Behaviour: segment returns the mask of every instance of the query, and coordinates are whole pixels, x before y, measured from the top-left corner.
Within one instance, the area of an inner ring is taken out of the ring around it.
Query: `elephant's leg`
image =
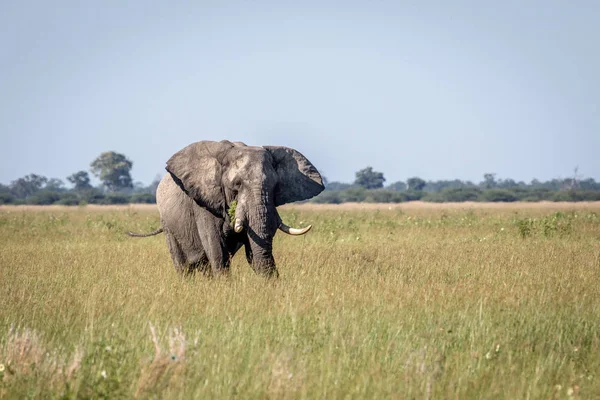
[[[201,248],[191,248],[188,246],[183,246],[172,233],[167,232],[166,235],[167,244],[176,270],[181,273],[190,273],[196,271],[207,272],[209,264],[205,251]]]
[[[206,274],[210,274],[210,263],[208,259],[207,255],[205,251],[201,249],[193,248],[186,251],[186,257],[187,261],[186,264],[186,268],[187,272],[193,272],[197,271]]]
[[[225,273],[229,272],[230,260],[230,254],[224,242],[219,234],[219,229],[207,229],[199,232],[203,244],[206,249],[206,255],[211,267],[214,275]]]
[[[168,232],[165,232],[166,241],[171,255],[172,260],[174,264],[175,268],[178,272],[182,272],[185,268],[186,262],[186,258],[179,244],[172,233]]]
[[[223,234],[223,220],[216,217],[206,210],[198,207],[196,214],[198,231],[199,237],[213,272],[216,275],[229,272],[230,256],[226,241]]]

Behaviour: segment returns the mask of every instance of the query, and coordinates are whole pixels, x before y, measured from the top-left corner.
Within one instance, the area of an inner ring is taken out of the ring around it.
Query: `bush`
[[[128,204],[129,202],[130,197],[123,194],[113,193],[111,194],[110,194],[104,198],[104,203],[102,204]]]
[[[340,196],[341,191],[328,191],[326,190],[311,200],[315,203],[328,204],[338,204],[342,203],[341,194]]]
[[[362,188],[352,188],[341,192],[341,196],[342,202],[363,202],[366,196],[366,190]]]
[[[16,200],[16,196],[10,193],[0,193],[0,205],[5,204],[14,204]]]
[[[494,202],[513,202],[518,200],[517,196],[509,190],[501,189],[490,189],[482,192],[479,197],[481,201]]]
[[[600,192],[583,190],[569,190],[567,191],[561,191],[553,194],[551,198],[552,201],[579,202],[580,201],[600,201]]]
[[[408,201],[409,197],[404,193],[399,192],[391,190],[370,190],[366,192],[365,202],[378,203],[398,203]]]
[[[92,188],[92,189],[80,191],[79,194],[81,201],[85,202],[89,204],[106,204],[105,195],[99,189]]]
[[[477,201],[481,193],[481,190],[474,188],[447,188],[438,193],[428,193],[424,196],[422,200],[430,202],[458,202],[473,201]]]
[[[555,235],[563,236],[571,233],[572,229],[572,224],[575,217],[575,213],[566,214],[561,212],[557,212],[550,215],[537,218],[528,218],[516,219],[514,222],[519,232],[520,236],[524,239],[537,233],[542,235],[545,237],[551,237]]]
[[[135,193],[137,194],[133,194],[130,198],[130,202],[133,203],[137,203],[152,204],[156,203],[156,196],[150,193]]]
[[[408,201],[415,201],[423,199],[425,196],[425,192],[421,190],[410,190],[410,189],[405,193],[408,199]]]
[[[51,205],[57,202],[61,199],[61,193],[52,191],[48,191],[42,190],[27,199],[27,204],[38,205]]]
[[[70,206],[73,205],[77,205],[81,202],[75,194],[71,192],[66,192],[68,193],[63,193],[60,199],[55,204],[62,205],[66,205]]]

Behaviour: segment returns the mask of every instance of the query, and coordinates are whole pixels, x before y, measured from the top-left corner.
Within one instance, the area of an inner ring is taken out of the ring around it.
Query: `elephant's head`
[[[201,141],[188,146],[172,156],[167,163],[167,169],[181,188],[198,204],[225,221],[223,225],[223,233],[227,238],[235,235],[246,244],[246,254],[255,271],[269,275],[276,271],[275,264],[272,253],[272,240],[278,228],[292,234],[304,234],[308,229],[302,230],[290,228],[282,222],[276,207],[288,203],[308,199],[320,193],[324,188],[320,174],[312,164],[299,152],[291,148],[275,146],[255,147],[236,142],[223,141],[219,142]],[[236,200],[235,220],[231,221],[227,211]]]

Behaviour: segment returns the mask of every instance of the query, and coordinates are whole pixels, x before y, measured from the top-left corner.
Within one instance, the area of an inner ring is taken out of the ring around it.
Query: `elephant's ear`
[[[305,200],[315,196],[325,189],[320,174],[310,161],[299,152],[291,148],[279,146],[264,146],[272,155],[274,167],[279,179],[275,192],[275,205],[278,206],[288,203],[298,201]]]
[[[171,174],[178,185],[198,204],[214,212],[222,214],[225,204],[225,200],[221,183],[223,158],[228,150],[232,148],[233,144],[227,141],[218,142],[206,141],[201,141],[189,145],[172,156],[167,162],[166,170]]]

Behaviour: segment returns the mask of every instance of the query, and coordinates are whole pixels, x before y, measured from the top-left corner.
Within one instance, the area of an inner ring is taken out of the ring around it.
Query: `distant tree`
[[[571,181],[570,179],[551,179],[553,180],[543,182],[536,179],[533,179],[531,182],[529,187],[535,189],[539,189],[541,188],[553,190],[559,190],[568,189],[570,185]]]
[[[393,183],[388,186],[387,187],[388,190],[399,191],[397,192],[402,192],[406,191],[407,187],[407,185],[405,182],[401,181],[398,181]]]
[[[15,202],[16,198],[12,193],[8,192],[0,192],[0,205],[5,204],[12,204]]]
[[[596,182],[593,178],[586,178],[588,179],[581,180],[579,183],[581,189],[588,190],[600,190],[600,183]]]
[[[88,172],[84,171],[79,171],[66,178],[73,185],[75,190],[79,191],[91,188],[90,179]]]
[[[147,193],[148,189],[149,188],[142,183],[144,182],[138,181],[137,181],[133,183],[133,193]]]
[[[491,189],[489,190],[485,190],[481,193],[480,198],[482,201],[493,202],[513,202],[519,200],[511,191],[504,189]]]
[[[74,192],[70,191],[65,191],[61,193],[60,194],[60,199],[54,202],[54,204],[65,205],[77,205],[81,203],[79,198],[78,197]]]
[[[337,182],[339,181],[332,181],[334,182],[329,182],[325,189],[328,191],[338,191],[345,190],[351,187],[352,187],[352,185],[347,183]]]
[[[514,188],[519,186],[517,182],[516,182],[512,179],[508,178],[510,179],[506,179],[498,181],[496,185],[497,188]]]
[[[151,184],[149,185],[148,190],[150,194],[156,195],[156,192],[159,184],[162,178],[163,177],[159,174],[157,174]]]
[[[44,188],[44,190],[59,192],[64,190],[64,182],[60,179],[54,178],[50,178],[47,182]]]
[[[488,189],[495,188],[497,185],[497,181],[496,183],[495,178],[496,174],[492,173],[485,173],[484,176],[484,181],[480,184],[483,188]]]
[[[372,167],[369,166],[355,173],[356,174],[355,184],[362,187],[366,189],[378,189],[383,187],[385,180],[383,173],[379,172],[373,171]]]
[[[41,190],[43,186],[47,183],[48,179],[46,177],[34,174],[30,174],[26,176],[18,179],[12,182],[10,186],[12,192],[15,196],[19,198],[24,199],[32,195]]]
[[[530,182],[530,186],[534,188],[541,187],[542,185],[540,181],[537,179],[535,178]]]
[[[15,201],[16,197],[13,193],[11,193],[10,187],[6,185],[0,184],[0,205],[3,204],[11,204]]]
[[[466,187],[448,187],[437,193],[429,194],[428,198],[424,199],[425,201],[442,202],[455,202],[476,201],[481,192],[480,188]]]
[[[27,204],[45,205],[49,205],[53,204],[61,199],[61,194],[57,192],[48,190],[40,190],[35,194],[27,198]]]
[[[421,191],[425,187],[426,183],[427,182],[422,179],[417,177],[412,177],[407,180],[407,182],[408,190],[415,191]]]
[[[445,180],[431,181],[427,182],[423,190],[429,192],[439,192],[447,188],[465,188],[471,186],[469,182],[464,182],[460,180],[456,179],[454,180]]]
[[[325,190],[317,196],[312,199],[311,201],[315,203],[324,203],[337,204],[342,203],[341,194],[343,192],[331,190]]]
[[[366,191],[363,187],[357,186],[348,189],[341,192],[341,196],[342,202],[361,202],[365,200],[366,195]]]
[[[129,202],[134,203],[145,203],[149,204],[156,203],[156,196],[153,194],[145,192],[146,193],[135,193],[129,197]]]
[[[133,187],[130,173],[133,163],[127,159],[125,155],[111,151],[102,153],[91,164],[91,172],[100,179],[109,191],[119,191],[124,189],[128,189]]]
[[[569,181],[567,185],[568,185],[568,189],[573,190],[577,189],[579,186],[579,181],[580,181],[582,177],[579,173],[579,168],[580,167],[576,166],[573,172],[573,176]]]

